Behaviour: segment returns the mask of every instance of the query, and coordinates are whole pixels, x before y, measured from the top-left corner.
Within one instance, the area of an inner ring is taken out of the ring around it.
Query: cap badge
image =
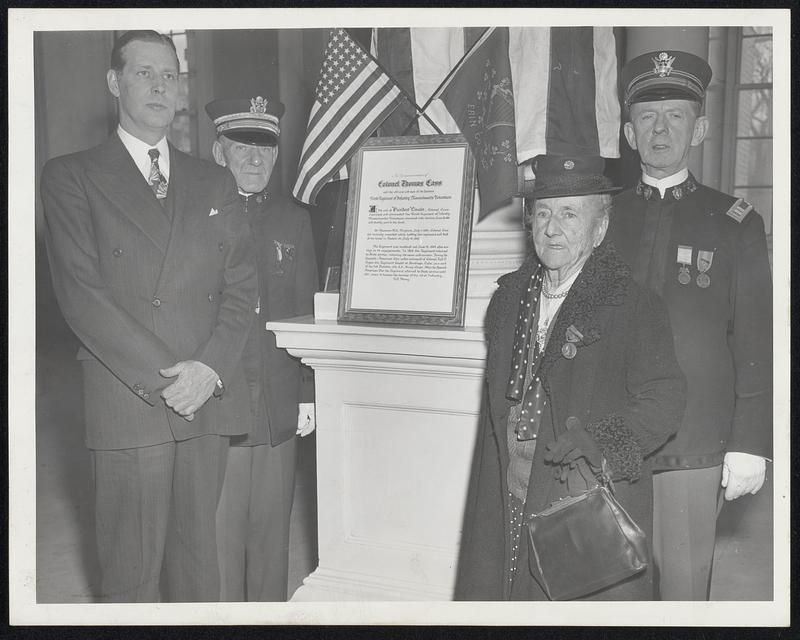
[[[268,102],[265,98],[259,97],[251,98],[251,102],[250,113],[258,113],[265,114],[266,112]]]
[[[566,170],[570,170],[574,169],[575,165],[575,163],[571,160],[566,160],[563,165],[564,169]]]
[[[669,76],[672,70],[672,65],[675,59],[675,56],[671,56],[666,52],[662,52],[651,59],[654,64],[654,73],[658,74],[661,77]]]

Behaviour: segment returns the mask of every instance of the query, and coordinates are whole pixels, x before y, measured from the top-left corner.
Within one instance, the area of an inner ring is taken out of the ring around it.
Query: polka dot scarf
[[[516,430],[518,440],[530,440],[536,437],[546,397],[539,377],[536,372],[543,351],[536,342],[531,356],[531,344],[535,331],[535,318],[542,287],[544,269],[540,266],[532,275],[528,286],[520,301],[516,327],[511,371],[506,393],[508,398],[517,402],[523,402],[519,423]],[[526,389],[525,381],[530,359],[535,377]]]

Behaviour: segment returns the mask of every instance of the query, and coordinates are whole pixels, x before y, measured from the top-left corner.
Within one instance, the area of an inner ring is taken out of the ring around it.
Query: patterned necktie
[[[159,153],[158,149],[154,148],[147,151],[151,159],[151,164],[148,182],[157,198],[162,199],[166,198],[168,183],[164,175],[162,174],[158,163]]]

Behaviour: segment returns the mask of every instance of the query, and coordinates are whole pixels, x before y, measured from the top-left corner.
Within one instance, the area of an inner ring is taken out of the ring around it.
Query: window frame
[[[761,89],[773,89],[775,83],[741,83],[741,59],[744,40],[760,37],[768,34],[744,34],[744,27],[728,27],[727,34],[725,101],[726,107],[723,132],[721,190],[734,195],[738,189],[769,189],[774,199],[774,181],[768,184],[752,184],[740,185],[736,184],[736,168],[738,141],[743,140],[773,140],[775,135],[763,136],[739,136],[738,131],[739,109],[739,99],[742,92]],[[772,231],[772,213],[770,215],[768,236]]]
[[[187,109],[176,110],[174,120],[170,127],[170,133],[172,133],[175,121],[180,116],[187,116],[189,124],[188,131],[190,149],[180,149],[198,158],[199,154],[199,139],[197,106],[195,96],[196,68],[194,40],[194,33],[190,30],[169,30],[164,33],[172,38],[177,35],[186,35],[186,49],[185,53],[186,71],[179,70],[179,77],[185,77],[187,85]]]

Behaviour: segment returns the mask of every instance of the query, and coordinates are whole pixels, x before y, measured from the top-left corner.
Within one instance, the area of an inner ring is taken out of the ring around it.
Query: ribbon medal
[[[567,359],[571,359],[575,358],[577,351],[576,343],[583,340],[583,336],[579,330],[574,325],[570,325],[566,331],[566,338],[567,342],[563,343],[561,351],[563,356]]]
[[[706,251],[698,250],[697,262],[697,266],[699,273],[696,279],[697,285],[701,288],[706,288],[710,285],[711,281],[710,277],[707,272],[710,268],[713,261],[714,251]]]
[[[691,279],[689,268],[692,262],[692,246],[678,245],[677,252],[677,263],[679,264],[678,277],[678,282],[682,285],[686,285],[690,283]]]

